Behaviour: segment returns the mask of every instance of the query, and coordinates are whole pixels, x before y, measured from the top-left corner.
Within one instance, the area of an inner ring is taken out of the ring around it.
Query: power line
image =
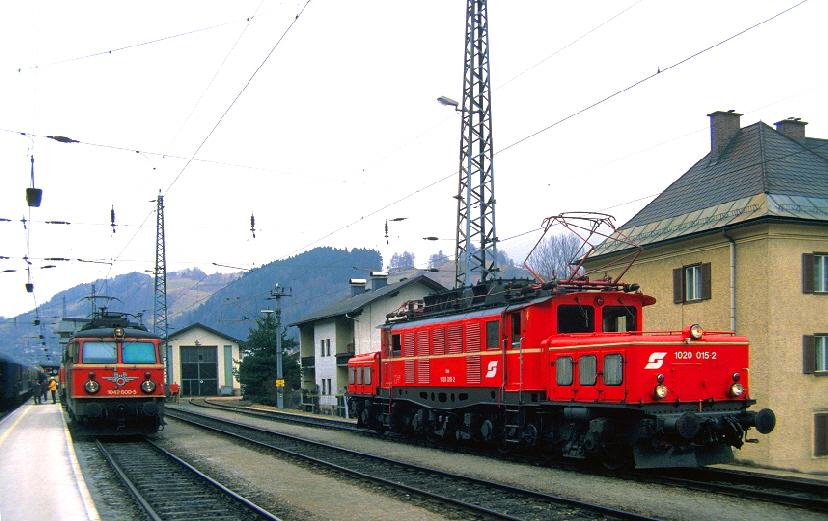
[[[223,114],[221,115],[216,123],[196,149],[179,173],[168,186],[165,192],[166,194],[178,180],[210,137],[211,137],[223,120],[250,85],[254,78],[262,68],[304,12],[311,0],[307,0],[300,12],[296,16],[258,67],[254,71],[245,85],[232,101]]]
[[[140,43],[107,50],[48,63],[47,64],[16,68],[14,72],[21,72],[25,70],[33,70],[56,65],[107,55],[130,49],[137,48],[162,42],[180,37],[187,36],[214,29],[242,22],[242,20],[230,22],[226,22],[207,27],[201,28]],[[248,24],[253,19],[253,15],[245,20]]]

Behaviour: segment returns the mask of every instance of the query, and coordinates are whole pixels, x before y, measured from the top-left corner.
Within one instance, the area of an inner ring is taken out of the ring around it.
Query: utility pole
[[[153,332],[161,336],[165,347],[165,365],[167,384],[172,383],[172,356],[171,349],[167,342],[168,331],[166,285],[166,271],[164,225],[164,212],[163,196],[159,190],[156,213],[157,219],[156,258],[154,280]]]
[[[456,251],[456,272],[455,287],[460,288],[473,283],[472,272],[479,272],[481,281],[486,281],[490,273],[499,271],[496,266],[497,254],[496,250],[494,180],[492,162],[493,153],[489,66],[488,21],[486,0],[468,0],[467,5],[464,80],[462,103],[460,110],[462,116],[460,166],[460,177],[457,198],[458,202]],[[480,209],[478,216],[471,216],[474,208]],[[480,247],[472,252],[476,243]]]
[[[277,408],[280,409],[284,408],[284,388],[285,386],[283,374],[281,327],[281,298],[292,295],[285,293],[285,289],[276,284],[275,288],[271,292],[271,299],[275,300],[274,310],[268,309],[262,310],[262,313],[269,314],[274,314],[276,329],[276,376],[277,398]]]

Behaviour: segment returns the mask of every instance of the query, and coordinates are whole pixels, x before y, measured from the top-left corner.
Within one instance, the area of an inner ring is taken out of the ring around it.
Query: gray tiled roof
[[[762,121],[740,130],[717,158],[709,154],[699,161],[619,229],[638,243],[643,245],[764,217],[785,217],[811,220],[828,221],[828,140],[811,138],[796,141],[778,132]],[[607,241],[596,249],[596,256],[625,248],[615,241]]]
[[[172,340],[189,332],[196,329],[202,329],[213,335],[223,338],[231,342],[239,343],[239,340],[234,338],[219,331],[204,325],[196,322],[176,332],[169,335],[168,340]]]
[[[433,292],[441,291],[446,289],[441,284],[423,274],[414,277],[389,284],[376,290],[370,290],[360,294],[342,299],[312,313],[289,325],[296,326],[323,319],[337,317],[355,313],[363,307],[372,303],[384,297],[389,296],[406,286],[417,283],[424,285]]]

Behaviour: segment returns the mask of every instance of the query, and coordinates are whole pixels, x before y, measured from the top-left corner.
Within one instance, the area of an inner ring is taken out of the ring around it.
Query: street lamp
[[[455,110],[459,111],[458,107],[459,103],[450,98],[449,98],[445,96],[441,96],[437,98],[437,100],[441,105],[453,107]]]
[[[284,406],[284,399],[283,395],[284,385],[282,361],[282,352],[280,328],[281,309],[274,310],[266,309],[260,312],[269,315],[275,312],[276,324],[276,376],[277,398],[277,408],[281,410]]]

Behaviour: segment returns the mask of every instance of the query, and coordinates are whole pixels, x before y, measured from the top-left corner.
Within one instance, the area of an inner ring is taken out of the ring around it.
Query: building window
[[[673,270],[673,283],[674,303],[680,303],[697,302],[703,300],[711,299],[711,263],[701,263],[682,267]]]
[[[828,375],[828,333],[820,333],[812,335],[803,335],[803,373],[808,374],[823,373]]]
[[[322,339],[324,340],[320,340],[320,356],[324,357],[325,356],[331,356],[330,347],[330,339]]]
[[[814,456],[828,456],[828,413],[823,412],[814,414]]]
[[[828,253],[804,253],[802,263],[803,267],[802,271],[803,275],[803,293],[828,293]]]

